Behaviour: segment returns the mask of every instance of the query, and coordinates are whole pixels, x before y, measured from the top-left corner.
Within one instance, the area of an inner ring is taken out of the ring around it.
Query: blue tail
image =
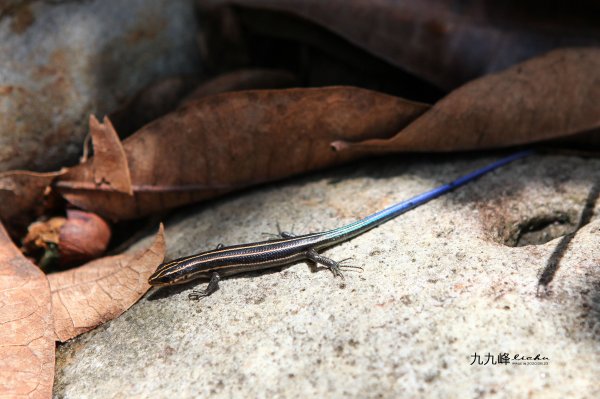
[[[505,165],[511,162],[528,156],[534,153],[534,150],[525,150],[513,154],[484,167],[459,178],[447,184],[443,185],[405,201],[396,204],[348,225],[333,230],[328,232],[333,240],[344,239],[358,235],[416,207],[425,203],[470,182],[487,173]]]

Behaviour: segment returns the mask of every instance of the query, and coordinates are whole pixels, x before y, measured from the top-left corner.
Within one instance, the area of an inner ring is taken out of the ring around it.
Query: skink
[[[177,259],[161,264],[149,279],[149,284],[156,286],[166,286],[184,283],[194,279],[210,280],[205,290],[195,290],[189,295],[189,299],[198,299],[217,291],[220,278],[240,273],[285,265],[304,260],[308,260],[326,267],[337,277],[343,278],[340,267],[351,267],[318,254],[324,249],[346,241],[437,197],[469,182],[499,167],[532,154],[534,150],[525,150],[513,154],[446,184],[389,207],[350,224],[328,231],[297,236],[290,233],[280,233],[278,239],[253,243],[230,246],[219,245],[216,249]]]

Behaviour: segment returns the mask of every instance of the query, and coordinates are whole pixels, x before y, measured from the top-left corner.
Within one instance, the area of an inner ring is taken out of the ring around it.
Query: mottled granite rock
[[[88,116],[92,112],[101,117],[124,103],[146,85],[166,76],[198,73],[200,68],[199,50],[196,42],[197,24],[192,0],[169,1],[165,0],[88,0],[82,1],[52,1],[18,2],[0,9],[0,127],[0,171],[21,168],[49,170],[77,160],[87,129]]]
[[[151,293],[119,318],[58,348],[55,393],[56,398],[185,397],[540,397],[599,397],[600,389],[600,220],[595,216],[573,236],[558,237],[546,243],[516,247],[504,245],[551,239],[553,234],[574,231],[591,191],[594,198],[600,178],[600,160],[544,154],[522,160],[499,170],[455,192],[420,207],[349,242],[326,251],[326,255],[337,260],[352,255],[364,272],[347,272],[344,284],[325,270],[314,273],[305,263],[223,280],[220,291],[196,303],[186,299],[194,284]],[[286,229],[302,233],[336,227],[428,189],[496,159],[492,154],[485,157],[459,156],[388,157],[242,192],[180,213],[167,221],[169,258],[215,247],[219,243],[231,244],[262,239],[261,232],[276,232],[276,222]],[[548,357],[548,365],[471,364],[476,352],[485,363],[488,352],[496,358],[501,353]],[[549,263],[563,257],[548,289],[538,289],[538,280]],[[532,226],[537,232],[523,240]]]

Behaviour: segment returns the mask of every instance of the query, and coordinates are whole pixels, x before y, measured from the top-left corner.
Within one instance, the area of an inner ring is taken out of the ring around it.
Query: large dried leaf
[[[59,341],[65,341],[92,329],[101,324],[117,317],[137,301],[150,287],[147,282],[148,278],[163,260],[165,251],[164,230],[161,223],[159,231],[150,247],[135,254],[124,254],[102,258],[88,263],[78,268],[48,275],[52,297],[52,308],[54,316],[54,328]]]
[[[185,105],[174,112],[146,126],[123,142],[132,184],[133,196],[111,190],[110,186],[98,185],[94,180],[94,171],[99,162],[93,159],[80,165],[61,178],[57,185],[67,200],[77,206],[114,219],[133,218],[207,198],[239,188],[329,166],[355,158],[353,154],[340,154],[331,150],[330,143],[336,140],[360,141],[371,138],[391,136],[428,109],[427,105],[413,102],[367,90],[349,87],[330,87],[317,89],[303,89],[248,91],[211,96]]]
[[[600,127],[600,48],[559,49],[510,68],[503,72],[483,77],[458,88],[436,104],[428,111],[394,136],[352,143],[345,141],[334,142],[334,146],[343,152],[450,151],[502,147],[535,142],[573,135]]]
[[[9,228],[17,226],[22,228],[27,226],[31,220],[35,216],[41,211],[44,195],[51,182],[58,176],[67,171],[63,171],[48,173],[39,173],[24,171],[15,171],[0,173],[0,218]]]
[[[589,45],[598,45],[600,41],[600,26],[597,22],[598,4],[593,2],[569,2],[557,3],[550,7],[539,1],[509,2],[487,1],[480,2],[419,0],[379,0],[375,1],[351,0],[203,0],[200,5],[206,7],[233,4],[251,9],[281,11],[284,15],[290,13],[315,23],[345,38],[355,45],[445,89],[451,89],[474,78],[504,69],[516,63],[559,47]],[[307,34],[287,25],[273,24],[267,26],[263,24],[261,33],[286,38]],[[327,52],[336,53],[336,48],[323,48]],[[328,41],[322,40],[322,47],[327,47]],[[294,37],[301,42],[305,37]]]
[[[91,175],[86,177],[92,181],[98,188],[106,188],[132,195],[131,180],[126,155],[123,149],[119,138],[110,121],[106,117],[102,125],[92,114],[90,117],[90,132],[94,146],[94,157],[91,163],[92,167],[85,170]]]
[[[54,372],[54,363],[55,339],[53,325],[50,292],[47,279],[40,269],[27,260],[14,245],[0,223],[0,397],[13,398],[21,397],[34,398],[51,398]]]
[[[121,138],[127,137],[148,123],[172,111],[182,104],[210,95],[233,91],[256,89],[280,88],[297,86],[297,81],[291,73],[284,71],[272,69],[242,69],[223,74],[208,80],[200,85],[197,84],[198,79],[189,77],[173,77],[156,82],[143,89],[130,101],[122,107],[110,114],[109,118]]]

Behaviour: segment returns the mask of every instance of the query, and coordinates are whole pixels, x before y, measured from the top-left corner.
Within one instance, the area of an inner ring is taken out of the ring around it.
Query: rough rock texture
[[[169,1],[165,0],[129,0],[126,4],[119,0],[93,0],[58,2],[16,2],[10,7],[0,9],[0,77],[0,171],[19,168],[35,170],[48,170],[77,159],[87,128],[88,114],[93,113],[101,116],[113,110],[149,83],[166,76],[199,72],[199,52],[195,41],[196,23],[192,0]]]
[[[223,280],[218,292],[196,303],[186,299],[194,284],[152,292],[121,317],[58,348],[55,398],[176,397],[499,397],[599,397],[600,362],[600,220],[588,211],[584,212],[585,227],[576,228],[586,204],[597,200],[600,160],[556,155],[537,155],[509,165],[453,193],[437,199],[344,244],[324,252],[334,260],[354,256],[354,264],[364,266],[364,272],[347,272],[344,284],[326,271],[313,272],[305,263]],[[297,233],[329,229],[351,221],[440,184],[494,160],[498,154],[484,157],[460,156],[396,157],[367,161],[336,170],[259,188],[178,213],[167,222],[167,242],[171,258],[215,247],[219,243],[230,244],[261,239],[261,232],[275,232],[277,223]],[[548,357],[548,365],[492,364],[486,356],[507,352],[511,355]],[[558,261],[558,267],[547,290],[537,284],[544,269]],[[552,238],[557,234],[578,230],[575,235]],[[476,353],[486,365],[471,364]]]

